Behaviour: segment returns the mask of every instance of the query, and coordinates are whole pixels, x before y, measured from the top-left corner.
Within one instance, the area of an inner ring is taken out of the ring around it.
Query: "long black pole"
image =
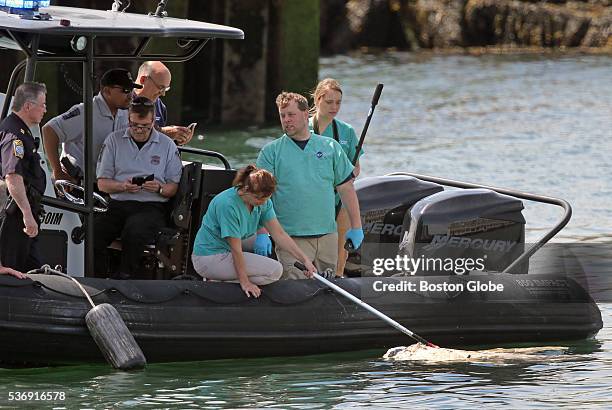
[[[356,164],[365,139],[366,134],[372,117],[376,106],[377,105],[384,86],[385,84],[379,83],[376,88],[375,92],[372,98],[371,104],[364,127],[362,130],[361,134],[356,150],[354,157],[351,162],[353,166]],[[344,247],[347,251],[351,251],[356,250],[351,240],[347,240]],[[336,219],[340,210],[340,205],[337,205],[335,210],[336,212]]]
[[[356,150],[354,158],[352,160],[352,164],[355,165],[359,157],[360,152],[362,148],[365,138],[373,113],[378,102],[384,86],[385,84],[379,83],[376,88],[367,117],[366,122],[362,131]]]
[[[428,341],[378,310],[350,293],[339,286],[324,278],[317,273],[314,273],[313,277],[327,286],[331,289],[369,311],[396,329],[410,337],[416,341],[430,347],[438,348],[438,346]],[[297,261],[294,264],[295,267],[303,271],[307,270],[305,266],[301,262]]]

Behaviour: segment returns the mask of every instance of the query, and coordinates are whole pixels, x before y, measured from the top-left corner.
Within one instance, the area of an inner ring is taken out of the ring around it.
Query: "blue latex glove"
[[[257,234],[257,236],[254,245],[254,253],[264,256],[270,256],[272,252],[272,245],[269,234]]]
[[[356,229],[351,229],[347,231],[345,236],[345,240],[349,240],[353,243],[352,244],[353,249],[358,249],[361,245],[362,242],[364,238],[364,234],[362,228],[354,228]]]

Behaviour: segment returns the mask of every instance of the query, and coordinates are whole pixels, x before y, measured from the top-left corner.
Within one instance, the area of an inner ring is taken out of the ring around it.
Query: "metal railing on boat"
[[[389,176],[394,176],[398,175],[409,176],[425,181],[431,182],[443,185],[466,189],[482,188],[487,189],[503,194],[522,199],[559,206],[565,210],[562,218],[554,225],[552,229],[535,242],[532,246],[520,255],[517,259],[504,269],[503,273],[512,273],[514,269],[524,263],[562,229],[566,226],[570,219],[572,214],[572,209],[570,204],[566,201],[562,199],[529,193],[510,189],[491,186],[454,180],[426,175],[406,172],[395,172],[386,175]]]

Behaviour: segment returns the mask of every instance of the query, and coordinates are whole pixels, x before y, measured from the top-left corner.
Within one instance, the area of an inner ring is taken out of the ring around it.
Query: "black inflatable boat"
[[[78,278],[96,303],[109,303],[116,307],[142,349],[149,363],[211,359],[308,354],[390,347],[409,344],[411,340],[368,312],[312,280],[279,282],[265,287],[259,300],[248,299],[237,284],[188,281],[121,281],[87,278]],[[595,303],[580,285],[570,278],[561,279],[556,275],[481,274],[470,276],[441,277],[365,278],[338,279],[335,283],[374,306],[427,339],[444,346],[509,342],[545,342],[584,338],[594,335],[602,326],[601,315]],[[31,280],[20,280],[10,277],[0,277],[0,361],[14,364],[56,364],[105,361],[86,328],[84,318],[90,307],[83,295],[70,280],[57,276],[33,274]],[[502,286],[504,291],[470,290],[469,281]],[[447,290],[419,290],[419,282],[425,280],[429,286],[447,284]],[[408,283],[414,283],[416,291],[408,291]]]

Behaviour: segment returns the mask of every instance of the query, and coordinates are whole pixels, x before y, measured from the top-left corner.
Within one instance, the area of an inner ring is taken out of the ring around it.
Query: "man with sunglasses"
[[[64,179],[75,183],[79,183],[84,174],[84,104],[80,103],[74,106],[64,113],[48,121],[42,129],[44,147],[47,158],[51,167],[54,180]],[[93,99],[93,129],[94,159],[98,156],[101,146],[108,135],[114,131],[126,128],[128,114],[126,110],[131,102],[134,89],[142,88],[142,86],[134,82],[130,72],[121,68],[109,70],[103,74],[100,82],[101,90]],[[62,146],[61,161],[58,153],[60,142]]]
[[[155,123],[159,130],[174,140],[179,145],[183,145],[188,143],[192,139],[194,130],[187,127],[174,125],[167,125],[167,109],[160,97],[164,96],[170,90],[171,80],[171,74],[168,68],[164,64],[159,61],[146,61],[139,67],[136,82],[142,86],[135,92],[136,96],[145,97],[154,102],[155,106]]]
[[[139,278],[141,257],[146,245],[154,242],[157,232],[166,225],[167,218],[165,203],[176,194],[182,171],[182,163],[176,146],[170,138],[155,129],[154,124],[154,103],[143,97],[135,97],[129,108],[129,129],[111,133],[104,143],[97,164],[97,182],[100,190],[109,194],[111,198],[107,212],[97,216],[94,241],[96,273],[101,274],[106,273],[105,258],[106,247],[117,237],[122,238],[122,253],[120,269],[113,277],[121,279]]]

